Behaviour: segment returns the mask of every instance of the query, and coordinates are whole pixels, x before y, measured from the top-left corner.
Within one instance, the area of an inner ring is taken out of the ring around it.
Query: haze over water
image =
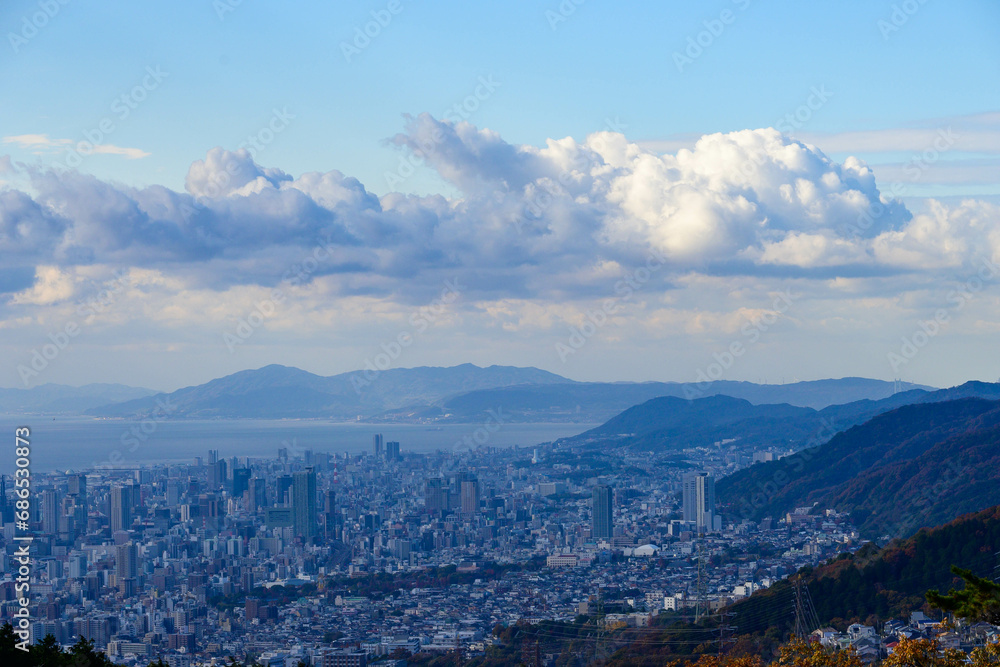
[[[82,470],[101,465],[107,467],[115,450],[121,453],[113,459],[117,467],[130,468],[140,463],[173,462],[192,462],[196,456],[206,457],[209,449],[217,449],[220,456],[275,457],[280,447],[336,453],[358,453],[371,451],[372,434],[382,433],[386,441],[399,440],[402,452],[428,452],[453,449],[466,436],[472,436],[483,424],[444,424],[440,425],[343,423],[318,420],[189,420],[160,422],[149,436],[136,447],[131,429],[142,422],[122,420],[58,419],[37,417],[17,420],[5,418],[0,421],[6,432],[12,433],[16,425],[31,427],[32,470],[36,472],[59,470]],[[533,424],[502,424],[482,446],[493,447],[530,446],[577,434],[596,426],[592,424],[543,423]],[[10,474],[14,464],[13,457],[1,457],[0,472]]]

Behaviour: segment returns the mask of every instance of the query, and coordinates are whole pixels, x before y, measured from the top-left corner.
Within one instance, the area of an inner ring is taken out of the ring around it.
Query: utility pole
[[[537,639],[532,643],[526,642],[522,643],[521,658],[521,662],[528,667],[540,667],[540,645]]]
[[[459,627],[456,623],[455,638],[455,648],[456,662],[459,667],[464,664],[464,658],[460,642]]]
[[[719,659],[726,651],[726,644],[729,643],[735,642],[735,640],[728,637],[729,632],[736,630],[735,626],[729,626],[727,622],[727,618],[733,616],[734,612],[720,612],[720,633],[718,655]]]

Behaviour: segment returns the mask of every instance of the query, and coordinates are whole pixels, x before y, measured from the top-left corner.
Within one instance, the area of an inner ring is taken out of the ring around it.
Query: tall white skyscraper
[[[683,520],[695,523],[699,533],[712,531],[714,526],[715,490],[713,476],[705,472],[696,472],[683,475]]]

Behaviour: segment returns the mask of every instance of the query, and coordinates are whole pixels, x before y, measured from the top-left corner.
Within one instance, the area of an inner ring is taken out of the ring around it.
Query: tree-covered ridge
[[[940,403],[909,405],[889,412],[834,436],[825,444],[773,462],[757,464],[721,480],[717,486],[718,499],[730,517],[780,516],[796,507],[816,503],[851,514],[862,533],[874,539],[885,535],[905,537],[925,526],[938,525],[964,513],[977,511],[1000,503],[1000,402],[970,398]]]
[[[903,616],[926,607],[925,591],[954,588],[962,580],[952,572],[952,564],[961,564],[979,577],[991,574],[997,564],[996,552],[1000,552],[1000,505],[977,513],[968,514],[937,528],[922,530],[909,539],[894,541],[880,550],[870,543],[854,554],[845,554],[815,569],[805,568],[801,571],[821,622],[842,628],[853,622],[865,622],[872,616],[883,619]],[[771,626],[787,632],[791,626],[790,613],[794,589],[788,579],[732,606],[739,632],[764,632]]]

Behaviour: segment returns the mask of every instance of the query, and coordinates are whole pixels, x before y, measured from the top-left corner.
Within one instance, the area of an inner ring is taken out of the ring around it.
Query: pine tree
[[[964,579],[965,587],[961,590],[951,589],[947,595],[943,595],[936,590],[926,592],[926,599],[931,605],[971,622],[983,621],[995,625],[1000,623],[1000,584],[977,576],[968,570],[952,566],[952,572]]]

